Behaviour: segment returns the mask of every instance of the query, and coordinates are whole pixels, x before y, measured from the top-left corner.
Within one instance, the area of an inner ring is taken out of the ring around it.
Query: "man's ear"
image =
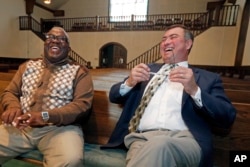
[[[187,39],[189,40],[186,40],[186,49],[189,50],[192,48],[193,42],[191,39]]]

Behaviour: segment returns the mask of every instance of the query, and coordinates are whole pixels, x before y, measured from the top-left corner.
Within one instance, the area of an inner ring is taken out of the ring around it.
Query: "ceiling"
[[[43,6],[50,9],[54,10],[58,10],[61,6],[68,2],[70,0],[51,0],[51,4],[46,4],[42,1],[44,0],[36,0],[36,3],[38,3]]]

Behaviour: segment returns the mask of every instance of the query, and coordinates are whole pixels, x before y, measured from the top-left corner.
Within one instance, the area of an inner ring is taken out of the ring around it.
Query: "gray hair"
[[[172,25],[166,28],[165,31],[167,31],[174,28],[182,28],[184,31],[184,37],[187,41],[188,40],[190,39],[193,43],[194,41],[194,37],[193,33],[189,30],[189,28],[181,24],[175,24],[173,25]],[[191,51],[193,44],[188,51],[189,53]]]
[[[55,27],[52,27],[50,31],[54,29],[57,29],[62,31],[67,39],[67,43],[70,44],[69,36],[67,32],[61,27],[57,26],[53,26]]]

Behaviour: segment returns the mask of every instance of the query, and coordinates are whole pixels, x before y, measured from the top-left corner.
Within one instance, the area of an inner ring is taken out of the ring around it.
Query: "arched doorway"
[[[99,59],[99,67],[102,68],[126,68],[127,60],[127,52],[126,48],[121,45],[122,44],[116,43],[107,43],[109,44],[105,44],[100,50]]]

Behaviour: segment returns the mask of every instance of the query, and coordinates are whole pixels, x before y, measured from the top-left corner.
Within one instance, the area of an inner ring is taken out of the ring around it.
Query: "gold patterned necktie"
[[[144,112],[144,111],[157,89],[162,83],[168,75],[170,70],[175,67],[175,64],[170,64],[164,66],[162,70],[159,70],[163,72],[158,73],[154,74],[156,75],[150,83],[150,84],[147,89],[143,96],[139,105],[136,110],[134,115],[131,119],[129,123],[129,132],[133,132],[136,131],[139,124],[141,118]]]

